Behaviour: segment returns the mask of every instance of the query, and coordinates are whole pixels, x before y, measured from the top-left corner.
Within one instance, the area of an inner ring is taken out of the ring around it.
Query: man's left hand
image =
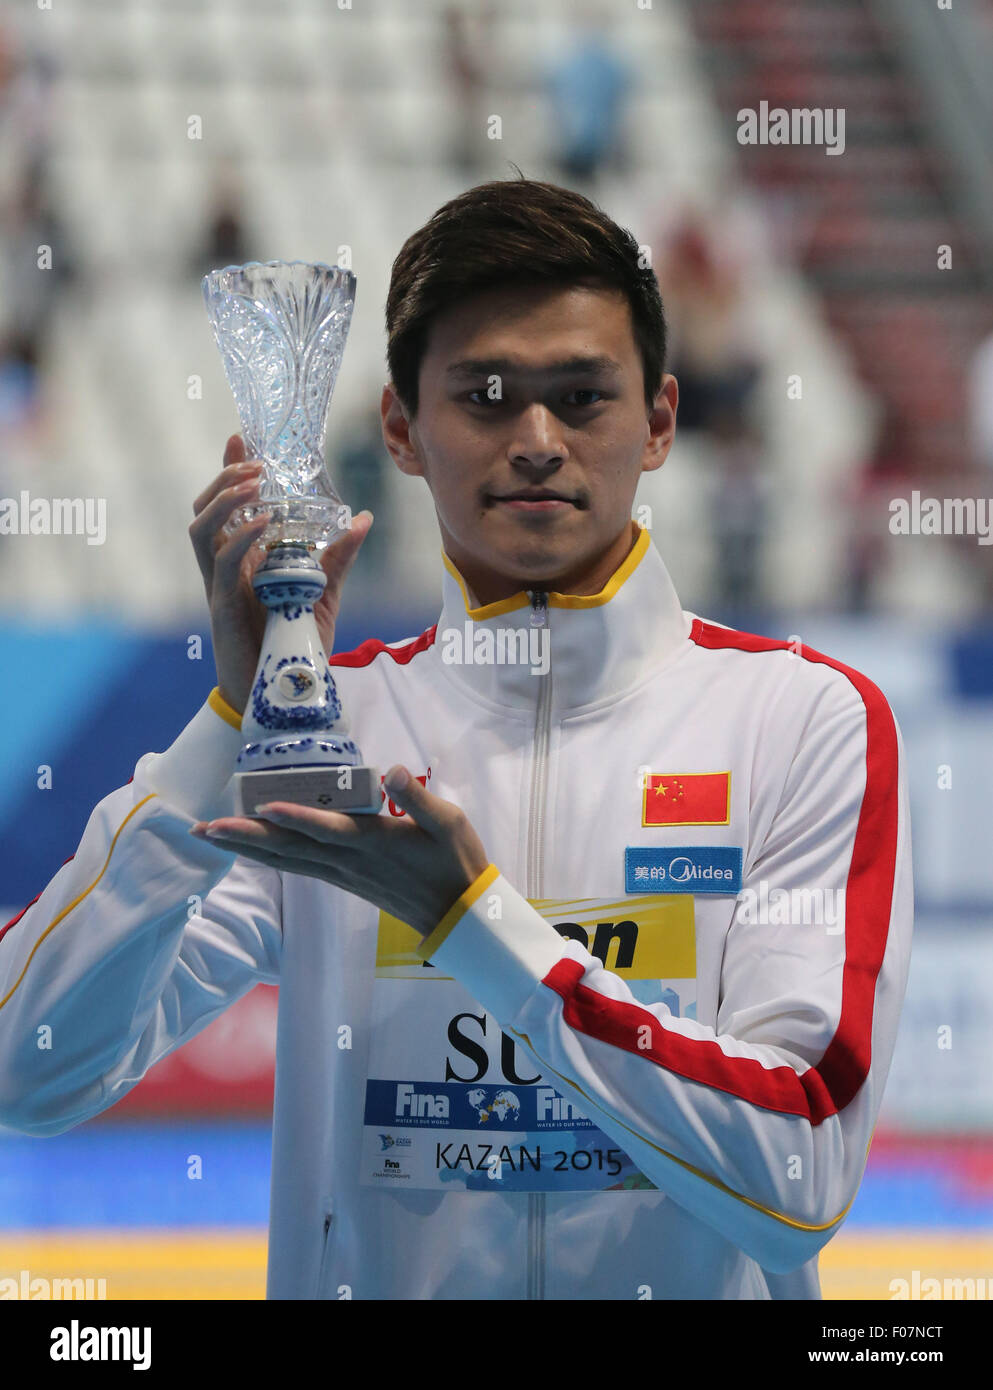
[[[318,878],[356,894],[405,922],[425,937],[490,862],[477,834],[460,808],[431,794],[404,766],[391,767],[383,786],[395,804],[408,814],[401,818],[324,811],[276,801],[258,809],[260,819],[228,818],[194,824],[191,833],[278,870]]]

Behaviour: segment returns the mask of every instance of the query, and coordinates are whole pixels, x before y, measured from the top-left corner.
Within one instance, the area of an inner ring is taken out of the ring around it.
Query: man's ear
[[[663,378],[659,391],[655,397],[654,408],[648,417],[650,433],[642,454],[642,471],[652,471],[662,466],[674,440],[678,402],[678,386],[675,376],[666,373]]]
[[[384,386],[381,399],[381,415],[384,444],[400,471],[411,476],[424,476],[416,443],[411,437],[411,422],[393,385],[390,381]]]

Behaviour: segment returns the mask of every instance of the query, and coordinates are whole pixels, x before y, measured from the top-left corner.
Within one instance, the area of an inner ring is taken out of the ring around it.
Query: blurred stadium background
[[[976,535],[892,535],[889,502],[901,497],[988,499],[993,493],[993,2],[985,0],[657,0],[461,0],[60,0],[0,6],[0,496],[105,498],[106,540],[0,534],[0,842],[0,923],[21,909],[73,851],[93,803],[127,779],[142,752],[166,747],[214,684],[205,605],[187,534],[192,500],[214,473],[237,421],[199,295],[204,270],[250,259],[352,260],[360,288],[332,413],[328,449],[347,501],[377,517],[352,578],[337,647],[416,634],[438,616],[441,557],[424,484],[399,476],[380,443],[377,404],[385,373],[383,311],[391,261],[406,236],[463,187],[520,170],[588,192],[650,249],[671,320],[681,428],[669,461],[638,493],[686,608],[726,624],[803,641],[861,669],[884,689],[903,727],[910,761],[918,909],[915,951],[898,1049],[862,1188],[846,1224],[820,1257],[825,1297],[888,1298],[894,1278],[993,1278],[993,1078],[989,1000],[993,979],[993,872],[989,810],[993,771],[993,549]],[[261,986],[154,1070],[119,1106],[50,1141],[0,1133],[0,1275],[103,1276],[111,1297],[262,1297],[264,1290],[275,991]],[[845,109],[845,147],[739,144],[737,111],[772,107]],[[189,661],[189,636],[199,634],[204,657]],[[201,1156],[202,1179],[187,1178],[189,1156]]]

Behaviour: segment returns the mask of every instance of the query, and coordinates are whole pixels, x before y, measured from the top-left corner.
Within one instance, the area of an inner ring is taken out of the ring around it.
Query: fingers
[[[349,874],[326,862],[326,856],[322,859],[292,857],[284,850],[266,847],[260,842],[247,843],[239,839],[228,839],[211,837],[211,842],[217,844],[218,848],[280,871],[317,878],[350,892],[355,886],[355,881]]]
[[[326,811],[289,803],[274,802],[257,808],[257,814],[264,817],[266,823],[271,823],[293,834],[294,842],[305,836],[318,843],[342,846],[354,845],[366,835],[384,833],[384,821],[377,815],[350,815],[344,812]]]
[[[225,467],[245,460],[247,452],[244,441],[241,435],[236,434],[229,437],[225,449],[223,461]]]
[[[257,494],[262,466],[258,461],[241,461],[225,468],[194,503],[195,518],[188,529],[197,560],[205,581],[210,585],[216,566],[216,558],[227,551],[226,561],[232,560],[231,541],[222,541],[221,532],[237,508],[251,502]],[[261,518],[256,518],[249,526],[240,528],[234,537],[239,563],[253,541],[260,534],[264,524]]]
[[[283,809],[284,814],[277,813],[273,808],[259,808],[258,814],[265,819],[228,817],[195,824],[190,831],[199,838],[206,838],[224,847],[238,847],[238,852],[271,854],[282,859],[324,865],[328,864],[329,846],[334,846],[348,861],[352,857],[346,845],[362,833],[350,817],[342,813],[327,812],[289,804],[275,803]],[[348,822],[343,830],[323,822]],[[355,820],[365,819],[382,826],[378,817],[356,817]],[[346,873],[347,864],[334,867]]]
[[[258,479],[263,468],[260,460],[242,460],[225,465],[221,471],[195,500],[193,506],[194,515],[198,517],[217,499],[221,492],[239,483]]]
[[[254,543],[262,534],[271,519],[271,512],[262,512],[250,521],[239,527],[237,531],[213,552],[208,563],[212,564],[213,580],[223,586],[236,586],[239,580],[242,562]]]
[[[211,840],[235,840],[246,845],[253,845],[261,849],[270,849],[277,852],[289,852],[300,839],[292,830],[279,828],[253,817],[220,817],[210,822],[196,822],[190,832]],[[311,842],[309,849],[315,848]]]

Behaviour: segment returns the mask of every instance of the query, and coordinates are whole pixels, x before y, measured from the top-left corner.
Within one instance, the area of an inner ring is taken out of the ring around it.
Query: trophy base
[[[378,771],[371,766],[348,767],[350,786],[340,786],[343,768],[338,766],[277,769],[235,774],[233,778],[236,815],[250,817],[255,815],[258,807],[273,801],[283,801],[322,810],[340,811],[350,814],[378,814],[383,801]]]

